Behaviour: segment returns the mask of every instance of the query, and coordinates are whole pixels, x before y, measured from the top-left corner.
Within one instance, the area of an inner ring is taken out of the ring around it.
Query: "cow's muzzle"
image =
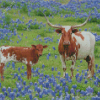
[[[63,45],[65,45],[69,46],[70,45],[70,41],[65,41],[64,40]]]
[[[42,54],[39,54],[39,56],[42,56]]]

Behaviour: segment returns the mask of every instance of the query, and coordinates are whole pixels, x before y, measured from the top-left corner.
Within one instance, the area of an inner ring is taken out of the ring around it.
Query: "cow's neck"
[[[75,53],[75,41],[72,40],[74,39],[71,39],[70,44],[69,46],[64,46],[64,50],[65,52],[64,53],[69,57],[73,56]]]
[[[68,46],[63,46],[63,41],[62,37],[61,37],[58,48],[60,54],[62,55],[66,55],[67,57],[71,57],[72,56],[76,53],[77,55],[77,51],[76,51],[78,47],[76,45],[76,39],[72,37],[71,38],[70,45]],[[75,48],[76,48],[76,49],[75,50]]]
[[[35,49],[33,53],[32,51],[33,58],[33,62],[36,63],[37,63],[39,58],[38,54],[36,50]]]

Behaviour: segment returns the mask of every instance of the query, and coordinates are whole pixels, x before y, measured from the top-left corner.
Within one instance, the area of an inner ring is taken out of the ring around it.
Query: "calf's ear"
[[[36,48],[36,45],[30,45],[35,48]]]
[[[61,33],[62,32],[61,29],[56,29],[57,34],[58,33]]]
[[[47,48],[49,46],[45,45],[44,44],[43,48]]]

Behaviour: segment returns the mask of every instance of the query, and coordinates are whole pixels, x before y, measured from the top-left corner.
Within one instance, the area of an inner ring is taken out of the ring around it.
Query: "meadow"
[[[100,1],[98,0],[43,0],[0,0],[0,46],[5,45],[15,46],[22,47],[29,47],[33,44],[37,45],[38,44],[48,45],[48,48],[44,49],[43,54],[39,59],[38,63],[31,68],[32,73],[32,77],[30,81],[27,78],[27,70],[26,66],[22,63],[20,63],[8,62],[4,68],[4,81],[1,81],[1,77],[0,80],[0,100],[100,100],[100,12]],[[95,72],[94,77],[93,77],[89,79],[87,77],[88,70],[87,63],[85,60],[77,60],[76,63],[74,71],[74,78],[70,79],[71,71],[70,72],[71,61],[67,61],[66,64],[67,69],[66,72],[67,73],[65,78],[61,77],[63,76],[63,72],[61,63],[58,50],[58,43],[61,35],[56,33],[54,28],[49,27],[44,16],[42,12],[44,12],[51,23],[61,25],[76,25],[80,24],[84,22],[88,16],[90,12],[92,12],[91,16],[88,22],[85,26],[77,29],[80,31],[89,31],[95,36],[96,42],[94,54],[95,54],[95,66],[94,68]]]

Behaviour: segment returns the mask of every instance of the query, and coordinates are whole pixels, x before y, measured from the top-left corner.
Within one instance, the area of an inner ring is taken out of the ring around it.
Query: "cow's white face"
[[[65,30],[67,33],[70,28],[71,30],[71,26],[63,26],[64,29],[65,27]]]

